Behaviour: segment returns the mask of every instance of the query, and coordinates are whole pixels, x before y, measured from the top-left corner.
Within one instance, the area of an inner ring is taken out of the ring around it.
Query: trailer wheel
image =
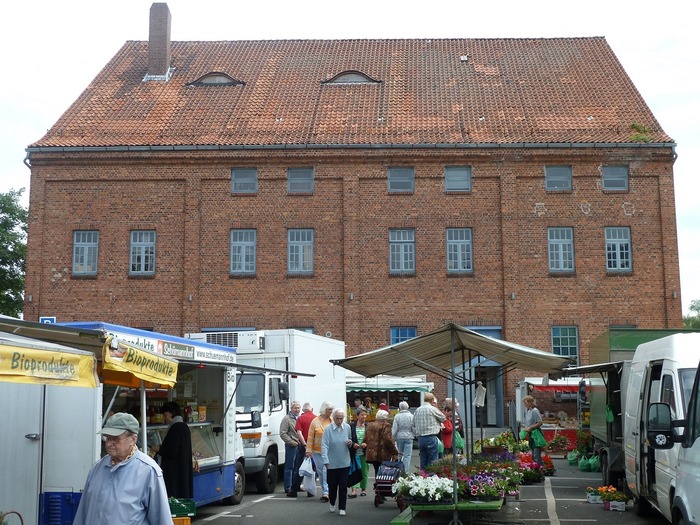
[[[278,478],[278,471],[276,458],[272,453],[268,452],[266,456],[262,471],[257,474],[255,481],[259,493],[266,494],[273,493],[276,487]]]
[[[240,504],[243,498],[245,491],[245,471],[243,465],[239,462],[236,463],[234,482],[234,491],[232,496],[228,497],[223,500],[224,504],[229,505],[236,505]]]

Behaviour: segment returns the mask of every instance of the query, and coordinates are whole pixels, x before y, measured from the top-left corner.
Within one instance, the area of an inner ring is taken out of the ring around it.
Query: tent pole
[[[140,392],[141,414],[141,439],[142,451],[147,454],[148,453],[147,446],[147,427],[146,429],[147,421],[146,392],[146,391],[143,379],[140,382]]]

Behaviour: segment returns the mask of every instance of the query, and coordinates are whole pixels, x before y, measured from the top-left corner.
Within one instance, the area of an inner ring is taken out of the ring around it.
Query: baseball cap
[[[127,431],[133,434],[137,434],[139,429],[139,424],[137,419],[129,413],[118,412],[111,416],[106,422],[100,433],[104,435],[114,436],[118,436]]]

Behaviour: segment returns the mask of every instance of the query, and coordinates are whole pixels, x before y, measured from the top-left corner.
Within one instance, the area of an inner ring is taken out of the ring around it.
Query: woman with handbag
[[[364,442],[366,427],[366,420],[367,412],[364,406],[360,406],[356,411],[356,420],[351,425],[352,439],[354,443],[354,448],[357,458],[360,462],[361,478],[360,482],[356,484],[352,484],[352,491],[348,498],[356,498],[358,487],[361,491],[361,496],[366,496],[366,491],[368,479],[368,466],[364,452],[368,444]]]
[[[523,398],[523,403],[526,409],[524,420],[526,436],[532,453],[533,461],[543,467],[543,462],[541,457],[542,443],[544,440],[544,436],[540,428],[543,422],[539,411],[536,406],[536,402],[533,396],[528,395]]]

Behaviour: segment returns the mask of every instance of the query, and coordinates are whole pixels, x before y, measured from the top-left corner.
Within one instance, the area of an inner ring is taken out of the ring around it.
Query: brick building
[[[673,182],[674,147],[603,38],[170,42],[170,13],[165,3],[152,5],[149,42],[128,41],[45,136],[27,148],[32,177],[24,318],[52,315],[60,321],[99,320],[175,334],[212,330],[302,328],[346,341],[349,356],[453,322],[532,347],[578,357],[581,364],[588,363],[587,343],[610,327],[673,328],[682,325]],[[501,386],[507,400],[521,371],[511,371]],[[444,382],[436,381],[437,396],[445,396]]]

